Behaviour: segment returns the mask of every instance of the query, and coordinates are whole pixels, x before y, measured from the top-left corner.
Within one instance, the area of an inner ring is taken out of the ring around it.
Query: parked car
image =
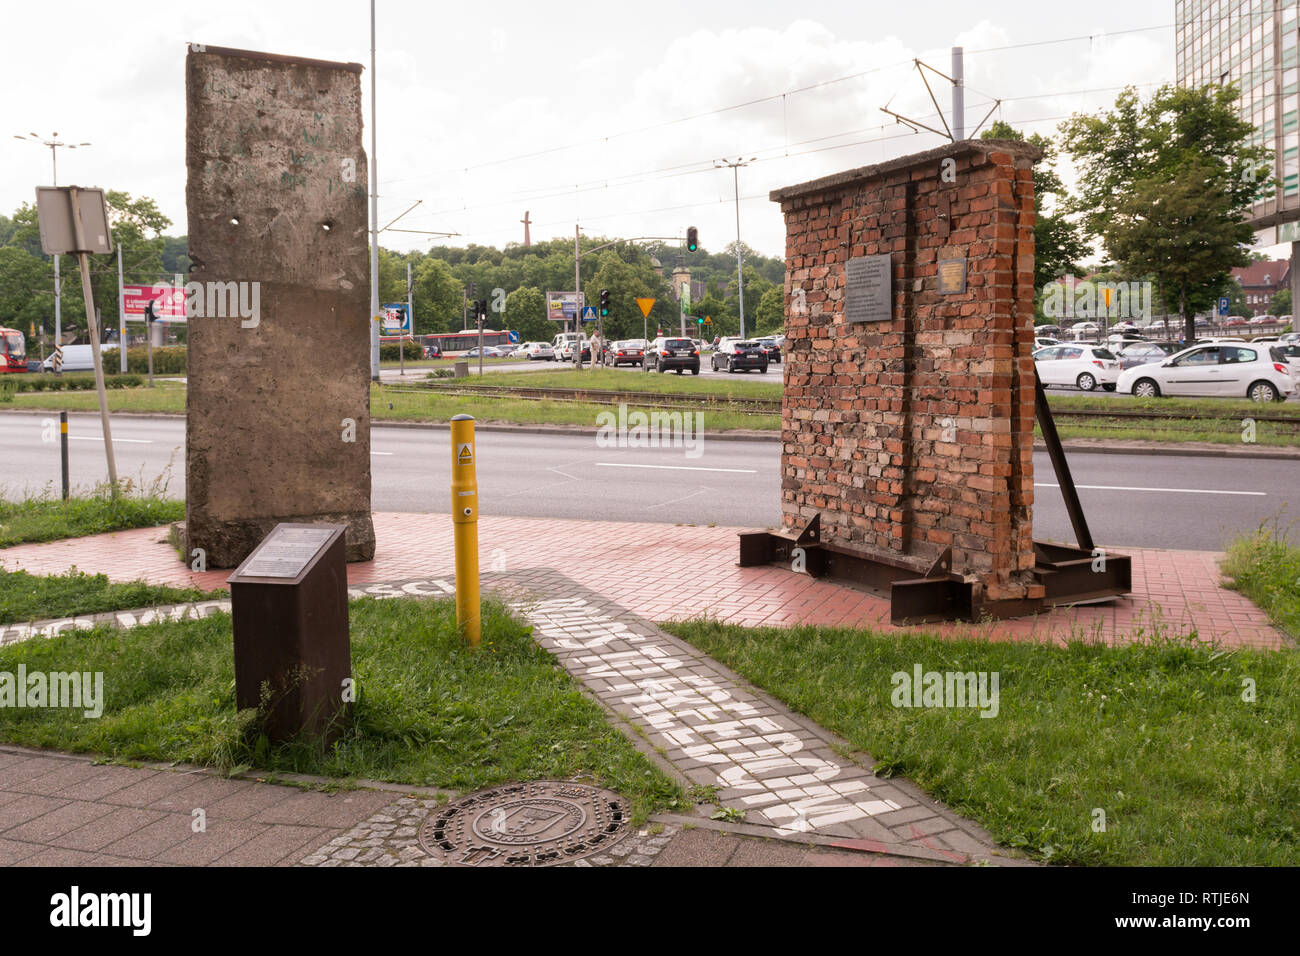
[[[1060,340],[1056,338],[1048,336],[1036,336],[1034,340],[1034,349],[1044,348],[1054,345],[1060,344]]]
[[[767,337],[755,340],[767,357],[769,362],[779,364],[781,361],[781,348],[774,338]]]
[[[1293,377],[1297,383],[1297,387],[1300,387],[1300,343],[1280,343],[1269,346],[1270,356],[1275,360],[1281,359],[1290,367]]]
[[[692,339],[677,337],[659,337],[650,344],[644,360],[650,363],[650,367],[661,373],[673,369],[680,375],[685,370],[689,370],[697,376],[700,371],[700,362],[699,351]]]
[[[1256,401],[1280,401],[1295,390],[1295,380],[1291,369],[1280,354],[1275,358],[1267,348],[1255,348],[1245,344],[1221,343],[1202,343],[1176,353],[1158,364],[1146,364],[1121,371],[1117,390],[1140,397],[1177,396],[1219,396],[1248,397]]]
[[[437,359],[443,357],[443,351],[440,346],[436,345],[425,345],[423,349],[424,358],[429,359]]]
[[[555,358],[560,361],[574,361],[576,349],[575,345],[580,341],[582,345],[582,356],[585,361],[590,358],[590,343],[584,334],[577,332],[560,332],[553,338],[552,347]]]
[[[1052,324],[1035,326],[1035,336],[1055,337],[1059,337],[1062,331],[1060,326]]]
[[[94,366],[93,361],[92,346],[88,344],[63,346],[63,356],[61,368],[63,372],[93,371]],[[104,343],[100,346],[102,362],[107,353],[116,350],[117,345]],[[45,360],[42,366],[43,371],[53,371],[53,352]],[[106,371],[109,366],[105,365]]]
[[[1122,369],[1144,364],[1157,363],[1179,350],[1178,344],[1170,342],[1151,342],[1143,341],[1129,344],[1123,347],[1116,353]]]
[[[484,346],[482,349],[482,357],[486,359],[493,358],[504,358],[509,356],[510,352],[505,348],[494,346]],[[464,353],[462,357],[467,359],[479,357],[480,350],[477,346]]]
[[[714,371],[719,371],[724,367],[728,373],[756,369],[762,373],[767,373],[769,360],[762,346],[756,341],[733,338],[723,338],[719,342],[711,359],[711,365]]]
[[[1101,330],[1097,323],[1088,321],[1074,324],[1068,331],[1072,340],[1077,341],[1087,338],[1098,336]]]
[[[617,367],[625,364],[643,367],[645,360],[645,348],[646,344],[644,340],[619,340],[603,345],[599,361],[604,365],[610,367]]]
[[[1285,333],[1279,336],[1279,341],[1285,343],[1300,342],[1300,332],[1288,332],[1290,333]]]
[[[1075,386],[1085,391],[1093,391],[1099,384],[1105,390],[1110,391],[1115,389],[1120,367],[1118,359],[1108,349],[1098,346],[1070,344],[1061,344],[1036,351],[1033,355],[1040,380],[1044,386]]]
[[[554,350],[548,343],[542,342],[529,342],[524,344],[524,356],[530,361],[539,360],[554,361],[556,356]]]

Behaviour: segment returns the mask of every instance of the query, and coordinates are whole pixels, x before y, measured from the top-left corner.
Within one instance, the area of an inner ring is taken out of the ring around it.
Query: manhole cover
[[[503,786],[475,793],[433,811],[420,829],[420,842],[430,854],[451,864],[471,866],[547,866],[585,857],[606,849],[626,835],[630,809],[625,799],[607,790],[571,782],[539,781]]]

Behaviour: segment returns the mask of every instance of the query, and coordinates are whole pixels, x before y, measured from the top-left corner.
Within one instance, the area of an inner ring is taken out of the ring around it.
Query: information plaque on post
[[[337,720],[352,697],[347,688],[351,676],[346,573],[345,525],[278,524],[228,579],[231,588],[237,705],[240,709],[266,707],[264,728],[269,738],[277,742],[297,735],[328,736],[339,728]]]

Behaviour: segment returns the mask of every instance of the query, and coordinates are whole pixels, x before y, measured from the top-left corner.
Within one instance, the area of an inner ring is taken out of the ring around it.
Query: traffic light
[[[476,296],[477,288],[476,282],[471,282],[469,285],[469,296],[472,300]]]
[[[704,323],[704,321],[703,317],[698,317],[697,315],[697,324],[702,327]]]
[[[488,310],[488,304],[487,300],[476,300],[476,311],[480,318],[485,318]]]
[[[603,317],[609,316],[610,312],[610,293],[608,289],[601,289],[599,297],[599,314]]]
[[[698,231],[696,227],[692,226],[687,228],[687,236],[686,243],[688,251],[693,252],[697,251],[698,247]]]

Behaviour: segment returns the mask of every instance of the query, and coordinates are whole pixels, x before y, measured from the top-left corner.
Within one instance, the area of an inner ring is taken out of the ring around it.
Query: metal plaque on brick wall
[[[966,288],[967,261],[964,257],[944,260],[939,260],[937,264],[938,284],[938,293],[943,294],[963,294]]]
[[[850,322],[865,322],[888,321],[892,318],[892,272],[891,255],[885,254],[852,258],[846,264],[845,321]]]

